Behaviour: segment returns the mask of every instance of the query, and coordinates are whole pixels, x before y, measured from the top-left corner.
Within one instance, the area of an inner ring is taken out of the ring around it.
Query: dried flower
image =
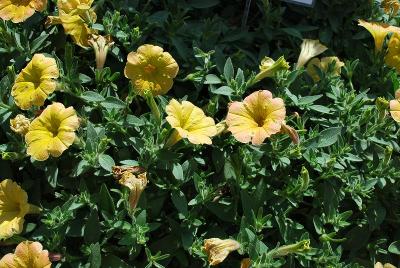
[[[51,105],[47,106],[40,116],[33,120],[29,128],[28,132],[25,136],[25,140],[28,147],[26,152],[36,160],[41,161],[47,160],[49,156],[58,157],[74,142],[75,136],[75,132],[79,127],[79,120],[73,107],[66,108],[62,103],[54,103]]]
[[[22,114],[18,114],[16,117],[10,120],[10,126],[11,130],[23,136],[28,132],[30,124],[30,120],[27,118]]]
[[[39,213],[40,209],[37,207],[28,203],[28,198],[27,194],[18,184],[8,178],[0,182],[0,239],[6,239],[11,237],[15,234],[19,234],[23,231],[24,219],[25,215],[28,214]]]
[[[317,58],[312,58],[314,59],[310,60],[307,66],[307,72],[312,78],[315,82],[319,82],[320,78],[317,72],[317,68],[324,72],[327,72],[330,65],[334,63],[333,75],[338,76],[340,76],[341,72],[341,69],[344,65],[344,63],[340,61],[341,60],[337,57],[323,57],[321,60]]]
[[[300,140],[299,136],[296,130],[293,128],[285,124],[287,123],[283,122],[281,126],[281,133],[288,134],[294,144],[299,144]]]
[[[59,76],[59,71],[55,59],[44,55],[45,54],[35,54],[32,59],[28,64],[18,75],[12,88],[11,94],[14,98],[17,106],[24,110],[28,110],[33,106],[42,106],[49,94],[51,94],[56,89],[56,80]]]
[[[272,93],[267,90],[261,90],[253,93],[245,98],[243,102],[234,102],[230,104],[226,121],[229,130],[237,140],[243,143],[247,143],[251,141],[253,145],[259,145],[263,143],[265,139],[276,133],[280,132],[282,124],[284,121],[286,114],[285,104],[281,98],[273,98]]]
[[[241,260],[241,264],[240,268],[249,268],[251,264],[251,262],[250,258],[245,258]]]
[[[278,71],[287,70],[290,68],[283,55],[276,61],[275,62],[272,58],[266,57],[261,61],[261,65],[259,66],[260,70],[260,71],[256,76],[254,80],[259,81],[267,77],[274,77]]]
[[[131,209],[135,209],[139,201],[140,197],[146,186],[148,182],[147,178],[147,174],[143,168],[137,166],[135,167],[130,167],[126,168],[124,167],[114,166],[112,169],[113,174],[120,184],[130,189],[129,202]]]
[[[17,0],[19,1],[13,0],[0,0],[0,18],[4,20],[10,20],[14,23],[19,23],[24,21],[33,15],[37,11],[39,12],[44,11],[47,6],[47,0],[23,0],[25,1]]]
[[[191,143],[196,144],[212,144],[211,138],[217,134],[217,129],[214,121],[212,117],[207,117],[201,109],[188,101],[184,101],[181,103],[174,99],[172,99],[166,107],[166,112],[168,115],[166,119],[171,126],[175,131],[170,137],[165,146],[171,146],[183,138],[187,138]]]
[[[49,258],[49,254],[47,250],[43,250],[43,246],[38,242],[24,241],[17,245],[16,249],[14,254],[10,253],[5,255],[0,261],[0,267],[3,268],[51,268],[51,263]]]
[[[89,40],[88,41],[91,47],[94,49],[96,61],[96,68],[99,69],[103,69],[107,56],[109,48],[113,46],[114,45],[114,41],[112,39],[110,35],[104,36],[98,35],[94,34],[96,35],[91,35]]]
[[[166,94],[171,89],[173,84],[173,80],[176,76],[179,70],[179,66],[174,59],[168,52],[164,52],[161,47],[148,44],[139,47],[136,52],[129,53],[125,70],[125,77],[131,79],[134,87],[138,94],[142,96],[146,95],[147,93],[151,93],[153,96]]]
[[[383,8],[385,13],[391,16],[396,16],[400,8],[400,4],[399,0],[383,0],[381,3],[381,7]]]
[[[301,45],[301,50],[297,63],[296,68],[299,68],[305,65],[310,59],[315,57],[322,53],[328,49],[327,47],[321,44],[319,40],[304,39]]]
[[[224,240],[217,238],[212,238],[204,240],[204,250],[206,251],[210,265],[213,266],[223,262],[230,252],[234,251],[240,248],[240,243],[232,239],[224,239]]]

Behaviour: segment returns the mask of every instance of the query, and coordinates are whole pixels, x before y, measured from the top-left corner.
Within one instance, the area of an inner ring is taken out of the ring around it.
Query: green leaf
[[[206,76],[204,84],[218,84],[222,83],[221,79],[217,76],[213,74],[210,74],[206,75]]]
[[[224,68],[224,76],[227,81],[231,81],[229,80],[233,79],[234,75],[234,68],[232,63],[231,58],[228,58],[225,63]]]
[[[216,89],[212,89],[211,91],[212,93],[220,95],[231,96],[233,92],[233,89],[227,86],[223,86],[221,87],[220,87]]]
[[[58,172],[58,168],[56,164],[52,164],[54,165],[47,166],[45,169],[45,174],[48,181],[50,185],[54,188],[57,186]]]
[[[100,103],[102,107],[112,110],[113,109],[122,109],[126,108],[127,104],[123,101],[117,98],[113,97],[109,96],[111,97],[107,97],[104,101]]]
[[[115,163],[112,157],[106,154],[100,154],[98,158],[99,163],[102,168],[106,170],[111,172],[112,171],[112,167],[115,166]]]
[[[79,97],[84,100],[88,102],[101,102],[105,100],[105,98],[103,96],[96,92],[92,91],[86,91]]]
[[[175,163],[173,166],[173,168],[172,172],[174,176],[177,180],[182,181],[184,180],[184,176],[182,167],[179,163]]]
[[[171,194],[171,198],[173,203],[180,213],[181,213],[186,216],[187,214],[188,216],[188,211],[187,200],[184,194],[180,191],[173,191]]]
[[[98,216],[98,213],[96,209],[92,209],[90,214],[86,222],[84,232],[84,239],[86,243],[91,244],[92,244],[99,241],[101,233],[101,228]]]
[[[89,248],[90,250],[90,256],[89,258],[90,268],[100,268],[101,266],[102,260],[100,244],[98,243],[94,244],[91,244]]]
[[[388,248],[388,251],[391,253],[398,255],[400,255],[400,241],[396,241],[392,243],[391,243]]]
[[[110,216],[114,214],[115,212],[115,206],[112,198],[108,190],[107,186],[103,183],[101,186],[99,195],[98,200],[98,205],[101,210],[102,213],[105,213],[104,212],[110,215]]]
[[[330,146],[334,144],[338,141],[339,135],[340,135],[343,128],[341,127],[333,127],[331,128],[330,128],[323,130],[320,134],[317,147],[321,148]]]

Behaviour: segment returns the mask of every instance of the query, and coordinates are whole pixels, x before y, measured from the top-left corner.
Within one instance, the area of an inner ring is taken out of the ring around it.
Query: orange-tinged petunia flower
[[[95,0],[58,0],[57,4],[58,10],[63,12],[66,13],[70,13],[78,9],[83,10],[89,10],[92,5],[94,1]]]
[[[51,263],[49,257],[49,253],[47,250],[43,250],[43,246],[39,242],[25,241],[17,245],[14,254],[10,253],[5,255],[0,261],[0,267],[3,268],[51,268]]]
[[[33,15],[37,11],[39,12],[44,10],[47,5],[47,0],[0,0],[0,18],[4,20],[10,20],[14,23],[19,23],[24,21]]]
[[[15,234],[19,234],[23,231],[24,219],[25,215],[29,213],[39,213],[40,209],[37,207],[28,203],[28,197],[26,192],[16,183],[9,179],[6,179],[0,182],[0,239],[6,239],[11,237]]]
[[[400,122],[400,99],[394,99],[389,102],[390,112],[390,113],[392,117],[396,122]]]
[[[186,137],[192,144],[212,144],[211,138],[217,134],[217,129],[213,118],[208,117],[204,114],[203,110],[188,101],[184,101],[181,103],[174,99],[172,99],[166,107],[166,112],[168,115],[166,119],[171,126],[176,132],[171,137],[166,146],[171,146],[181,139]]]
[[[49,94],[51,94],[56,88],[56,80],[59,76],[59,71],[55,59],[42,54],[35,54],[32,59],[28,64],[18,75],[12,88],[11,94],[14,98],[17,106],[24,110],[28,110],[33,106],[42,106]]]
[[[375,45],[375,49],[376,51],[380,51],[382,50],[384,41],[386,37],[389,33],[398,33],[400,32],[398,27],[392,26],[388,24],[377,22],[368,22],[363,20],[359,20],[359,25],[363,27],[368,30],[373,37],[374,39]]]
[[[388,51],[385,57],[385,63],[389,66],[395,68],[397,71],[397,73],[400,73],[400,33],[394,33],[391,37],[388,44]]]
[[[11,130],[23,136],[28,132],[30,123],[30,120],[27,118],[22,114],[18,114],[16,117],[10,120],[10,126]]]
[[[240,247],[240,243],[232,239],[224,239],[224,240],[217,238],[211,238],[209,239],[205,239],[204,242],[204,247],[203,247],[208,256],[209,264],[212,266],[217,265],[224,261],[229,254],[229,253],[239,249]]]
[[[323,57],[322,59],[314,58],[310,60],[307,66],[307,72],[312,78],[315,82],[319,82],[320,78],[317,72],[317,68],[321,69],[321,71],[326,72],[328,69],[329,65],[333,62],[335,62],[334,71],[333,69],[333,74],[340,77],[341,69],[344,65],[344,63],[340,61],[341,60],[337,57]]]
[[[173,84],[173,80],[176,76],[179,70],[179,66],[172,56],[168,52],[164,52],[161,47],[148,44],[146,44],[139,47],[136,52],[129,53],[124,73],[127,78],[131,79],[135,89],[139,95],[143,96],[150,92],[153,96],[166,94],[171,89]]]
[[[286,115],[286,111],[284,103],[281,98],[273,98],[272,93],[267,90],[261,90],[253,93],[245,98],[243,102],[234,102],[230,104],[226,121],[229,130],[237,140],[243,143],[251,142],[255,145],[259,145],[263,143],[264,140],[274,134],[280,132],[282,123],[283,123]]]
[[[75,136],[75,132],[79,127],[79,120],[73,107],[65,108],[63,104],[59,103],[54,103],[51,105],[47,106],[45,110],[41,114],[41,115],[32,121],[28,132],[25,136],[25,140],[27,145],[27,154],[32,156],[35,160],[42,161],[47,160],[49,156],[58,157],[74,142]]]
[[[327,47],[321,44],[319,40],[304,39],[301,45],[301,51],[295,68],[299,68],[305,65],[310,59],[315,57],[322,53],[328,49]]]

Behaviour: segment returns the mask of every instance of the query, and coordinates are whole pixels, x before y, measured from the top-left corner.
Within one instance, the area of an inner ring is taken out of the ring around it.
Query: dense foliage
[[[358,24],[357,19],[398,24],[400,17],[387,15],[376,1],[318,0],[312,9],[274,0],[148,0],[96,0],[93,5],[98,20],[91,27],[114,40],[103,69],[97,69],[93,49],[77,46],[60,25],[45,25],[46,17],[59,14],[55,0],[42,12],[37,12],[23,23],[0,20],[0,125],[0,181],[8,178],[18,183],[28,194],[29,203],[42,208],[41,214],[26,215],[23,232],[0,242],[0,256],[13,251],[19,242],[27,240],[39,242],[60,260],[52,264],[57,267],[207,267],[208,261],[203,245],[206,238],[235,239],[242,246],[227,257],[220,267],[239,267],[242,258],[250,258],[252,267],[372,267],[378,261],[397,264],[400,251],[400,204],[399,189],[400,167],[399,125],[388,113],[387,100],[393,100],[400,83],[396,70],[385,65],[381,54],[375,52],[372,36]],[[212,145],[195,145],[184,139],[172,146],[163,147],[171,132],[171,126],[166,120],[165,108],[171,99],[187,100],[199,107],[217,123],[225,120],[230,102],[242,100],[259,89],[267,89],[285,101],[286,123],[297,130],[300,140],[297,145],[286,135],[273,135],[260,146],[240,143],[228,130],[213,138]],[[53,101],[74,107],[81,121],[74,143],[58,157],[39,162],[27,155],[25,139],[10,129],[10,119],[21,113],[32,119]],[[154,98],[161,114],[161,123],[143,96],[136,95],[132,84],[123,74],[128,54],[144,44],[158,45],[171,54],[180,67],[170,92]],[[60,71],[56,91],[50,94],[42,108],[34,107],[24,112],[16,105],[11,93],[16,77],[36,53],[44,53],[55,58]],[[341,76],[334,75],[332,67],[318,73],[319,81],[315,82],[303,68],[295,68],[302,39],[319,39],[328,49],[323,56],[337,56],[344,64]],[[115,166],[139,166],[147,172],[148,182],[135,209],[129,206],[129,188],[120,185],[112,171]],[[283,55],[292,67],[258,83],[251,82],[264,56],[276,59]],[[289,254],[276,254],[276,248],[297,243]]]

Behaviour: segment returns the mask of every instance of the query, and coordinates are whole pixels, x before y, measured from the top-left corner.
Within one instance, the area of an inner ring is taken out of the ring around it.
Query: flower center
[[[154,73],[154,72],[156,69],[156,67],[151,64],[146,64],[148,65],[144,67],[144,71],[149,74]]]
[[[59,120],[55,119],[53,119],[49,127],[48,126],[48,131],[54,136],[52,137],[56,137],[58,135],[60,124],[61,126],[61,122]]]

